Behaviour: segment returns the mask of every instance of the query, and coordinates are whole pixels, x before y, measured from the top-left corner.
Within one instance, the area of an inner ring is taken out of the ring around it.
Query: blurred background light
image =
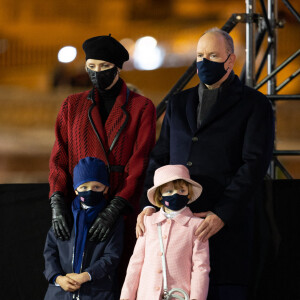
[[[66,63],[72,62],[76,57],[77,55],[77,51],[75,47],[70,46],[66,46],[62,48],[61,48],[58,53],[58,58],[59,62]]]
[[[163,48],[157,45],[157,42],[155,38],[148,36],[140,38],[136,42],[135,47],[133,55],[134,65],[135,68],[141,70],[153,70],[159,68],[162,64],[164,60],[165,52]]]
[[[123,38],[125,39],[120,40],[120,42],[127,50],[131,55],[131,51],[133,53],[135,45],[135,43],[133,39],[127,38]]]

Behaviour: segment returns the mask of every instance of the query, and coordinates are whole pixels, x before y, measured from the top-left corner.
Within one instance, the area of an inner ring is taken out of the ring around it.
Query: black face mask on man
[[[102,91],[103,91],[112,84],[118,72],[118,69],[115,65],[114,67],[106,70],[97,72],[98,71],[94,71],[88,68],[87,69],[88,74],[91,81],[94,86],[98,89]]]
[[[207,59],[203,58],[203,60],[198,62],[197,63],[197,67],[198,75],[201,81],[202,82],[209,85],[213,84],[217,82],[226,74],[227,70],[225,70],[224,65],[227,61],[229,58],[231,54],[229,54],[227,58],[224,62],[219,62],[211,61]]]

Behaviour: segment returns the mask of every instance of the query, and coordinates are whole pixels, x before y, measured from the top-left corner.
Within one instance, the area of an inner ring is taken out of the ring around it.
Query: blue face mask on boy
[[[227,58],[224,62],[219,62],[211,61],[207,59],[203,58],[203,60],[198,62],[197,61],[197,66],[198,76],[202,82],[209,85],[213,84],[217,82],[226,74],[227,70],[225,70],[224,65],[230,56],[232,54],[229,54]]]
[[[170,196],[162,196],[162,204],[169,209],[175,211],[179,210],[183,208],[188,204],[189,200],[188,195],[181,195],[176,193]]]
[[[90,190],[88,191],[78,192],[78,194],[80,201],[84,203],[86,205],[92,207],[102,203],[103,207],[106,205],[106,200],[103,194],[103,192],[97,192]]]

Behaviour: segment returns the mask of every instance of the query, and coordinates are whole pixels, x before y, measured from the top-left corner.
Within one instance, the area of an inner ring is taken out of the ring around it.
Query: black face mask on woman
[[[98,71],[94,71],[88,68],[87,69],[88,74],[93,85],[98,89],[102,91],[103,91],[112,84],[118,72],[118,70],[116,66],[113,66],[115,67],[106,70],[97,72]]]
[[[213,84],[217,82],[226,74],[227,70],[225,70],[224,65],[230,56],[232,54],[229,54],[227,58],[224,62],[219,62],[211,61],[207,59],[203,58],[203,60],[198,62],[197,61],[197,66],[198,76],[202,82],[209,85]]]
[[[177,211],[183,208],[188,204],[189,200],[188,195],[181,195],[176,193],[170,196],[162,196],[162,200],[161,201],[164,206],[171,210],[176,211]]]

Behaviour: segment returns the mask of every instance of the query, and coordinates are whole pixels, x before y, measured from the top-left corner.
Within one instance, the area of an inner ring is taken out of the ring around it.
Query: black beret
[[[129,56],[128,52],[121,43],[120,43],[110,35],[108,36],[99,36],[88,39],[84,42],[82,46],[84,51],[86,55],[86,60],[90,59],[94,59],[103,60],[115,64],[117,67],[122,68],[124,62],[128,60]]]

